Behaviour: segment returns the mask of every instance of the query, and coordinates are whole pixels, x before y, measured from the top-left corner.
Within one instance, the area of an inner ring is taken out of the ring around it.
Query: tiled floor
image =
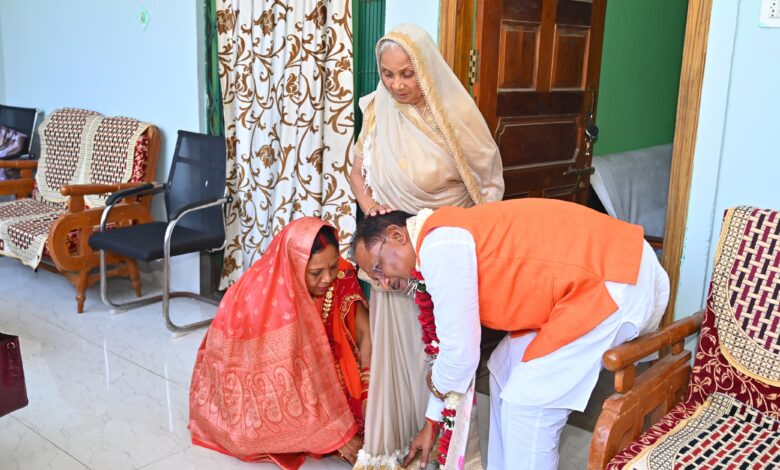
[[[174,338],[163,325],[159,304],[112,316],[100,301],[97,286],[88,291],[85,312],[79,316],[75,311],[75,291],[64,278],[44,271],[36,273],[13,260],[0,257],[0,331],[20,335],[30,405],[0,419],[0,470],[75,469],[230,469],[237,468],[272,469],[273,465],[243,463],[229,457],[191,445],[187,427],[189,381],[196,351],[202,338],[202,331]],[[567,425],[561,443],[561,469],[572,470],[585,468],[591,434]],[[184,299],[173,300],[174,318],[181,323],[212,315],[216,308]],[[304,468],[343,469],[349,467],[333,459],[307,461]],[[487,413],[484,409],[480,421],[483,449],[487,441]],[[130,292],[129,281],[117,281],[115,285],[120,294]]]

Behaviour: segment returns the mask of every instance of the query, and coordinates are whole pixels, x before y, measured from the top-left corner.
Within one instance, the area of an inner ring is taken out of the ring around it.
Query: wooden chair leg
[[[126,264],[128,268],[130,277],[137,297],[142,297],[142,289],[139,272],[137,266],[137,260],[127,260]]]
[[[76,295],[77,305],[77,311],[79,314],[83,313],[83,310],[85,298],[85,292],[88,284],[89,274],[89,270],[83,270],[78,273],[78,277],[76,281],[77,297]]]

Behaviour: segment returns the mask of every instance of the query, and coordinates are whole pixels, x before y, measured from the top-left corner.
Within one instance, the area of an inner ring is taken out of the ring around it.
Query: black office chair
[[[32,144],[39,111],[34,108],[27,108],[1,105],[0,103],[0,126],[2,126],[13,129],[26,135],[27,137],[25,148],[20,152],[15,154],[2,157],[2,159],[13,159],[26,158],[33,159],[32,148]]]
[[[27,136],[24,146],[20,151],[6,155],[0,156],[0,160],[34,159],[35,157],[32,152],[32,144],[39,111],[34,108],[28,108],[9,106],[0,104],[0,126],[12,129],[21,133]],[[19,169],[4,168],[0,170],[0,180],[7,180],[19,178]]]
[[[118,310],[130,309],[162,300],[165,323],[170,330],[177,333],[189,331],[211,323],[211,319],[180,326],[173,323],[170,318],[169,303],[171,298],[186,297],[198,299],[216,305],[218,301],[190,292],[170,292],[170,257],[182,254],[223,249],[225,242],[224,205],[231,200],[226,194],[226,145],[224,137],[212,136],[183,131],[179,131],[174,157],[167,183],[152,183],[116,192],[109,197],[102,215],[100,231],[90,236],[89,243],[93,249],[100,250],[100,271],[101,295],[105,304]],[[163,260],[163,294],[120,304],[110,301],[107,290],[105,251],[144,261]],[[160,192],[165,193],[166,222],[158,221],[126,227],[106,230],[106,222],[113,207],[124,198]]]

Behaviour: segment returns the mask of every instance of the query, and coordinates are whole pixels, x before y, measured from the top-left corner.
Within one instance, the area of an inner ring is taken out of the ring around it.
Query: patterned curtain
[[[356,205],[348,183],[350,164],[349,156],[354,131],[351,15],[348,0],[323,1],[309,0],[217,0],[218,54],[228,152],[229,189],[235,200],[229,211],[226,249],[221,289],[236,281],[244,270],[261,256],[273,237],[290,221],[305,216],[320,217],[336,226],[345,247],[354,230]]]

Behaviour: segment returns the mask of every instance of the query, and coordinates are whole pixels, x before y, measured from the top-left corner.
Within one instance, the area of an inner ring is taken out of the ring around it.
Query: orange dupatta
[[[318,219],[307,217],[291,223],[275,237],[264,255],[226,293],[198,352],[190,392],[190,424],[193,443],[225,453],[246,461],[273,461],[284,468],[297,469],[304,461],[304,454],[324,455],[341,448],[358,433],[358,426],[347,402],[334,366],[334,360],[317,306],[307,290],[304,275],[314,237],[325,223]]]

